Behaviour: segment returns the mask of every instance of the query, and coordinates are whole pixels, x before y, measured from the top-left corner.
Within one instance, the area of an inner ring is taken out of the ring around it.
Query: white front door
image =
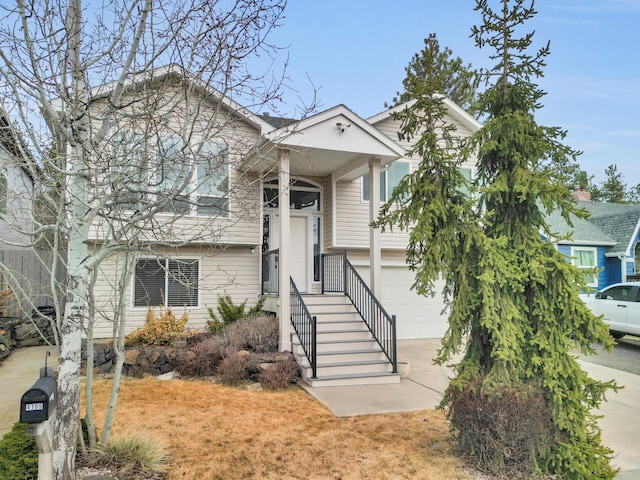
[[[300,292],[307,292],[308,276],[308,229],[307,222],[309,217],[304,217],[290,216],[290,250],[291,254],[290,263],[290,268],[291,276]]]
[[[294,281],[298,289],[302,293],[307,293],[310,291],[309,262],[310,255],[309,234],[308,222],[312,219],[307,216],[297,216],[291,215],[290,220],[290,259],[285,259],[281,258],[280,261],[288,260],[290,267],[290,274]],[[269,249],[271,250],[279,248],[279,216],[275,215],[270,215],[271,223],[269,237]]]

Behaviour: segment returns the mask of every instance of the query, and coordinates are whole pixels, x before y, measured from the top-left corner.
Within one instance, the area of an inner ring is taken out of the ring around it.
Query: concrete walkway
[[[440,346],[440,339],[429,339],[425,340],[403,340],[398,342],[398,359],[410,362],[410,373],[407,379],[401,380],[400,384],[342,387],[305,388],[309,393],[325,405],[337,416],[348,416],[409,411],[435,408],[439,404],[452,372],[447,368],[434,365],[433,361]],[[614,379],[625,387],[617,393],[610,393],[598,413],[604,416],[599,423],[602,430],[602,442],[616,453],[612,464],[620,470],[616,480],[640,480],[640,449],[637,442],[637,426],[640,421],[640,410],[637,405],[640,394],[640,376],[628,373],[580,360],[580,364],[592,378],[604,381]]]
[[[14,350],[11,354],[0,366],[0,438],[10,431],[15,423],[19,421],[19,409],[22,396],[39,378],[40,367],[44,367],[46,352],[52,352],[47,361],[47,366],[56,368],[58,353],[56,347],[29,347]]]

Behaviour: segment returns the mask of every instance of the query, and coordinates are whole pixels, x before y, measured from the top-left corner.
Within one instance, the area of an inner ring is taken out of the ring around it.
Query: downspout
[[[620,254],[616,257],[621,261],[621,282],[626,282],[627,280],[627,264],[626,260],[627,256],[624,254]]]

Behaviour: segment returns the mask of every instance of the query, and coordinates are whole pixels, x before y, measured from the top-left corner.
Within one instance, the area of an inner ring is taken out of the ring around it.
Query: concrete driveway
[[[19,422],[19,409],[22,396],[39,378],[40,367],[44,367],[46,351],[50,351],[51,355],[46,362],[49,367],[56,368],[58,355],[56,347],[29,347],[14,350],[11,354],[0,366],[0,438],[12,428],[14,423]]]

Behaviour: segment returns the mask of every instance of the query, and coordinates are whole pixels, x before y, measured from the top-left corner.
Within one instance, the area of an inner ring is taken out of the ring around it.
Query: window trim
[[[583,270],[598,268],[598,251],[597,247],[571,246],[570,249],[570,256],[571,264],[577,267],[578,269]],[[579,251],[585,251],[593,253],[594,265],[593,267],[590,266],[578,265],[577,262],[578,257],[577,252]],[[598,287],[598,275],[596,272],[593,276],[593,282],[587,282],[588,286],[596,288]],[[586,273],[585,278],[586,280]]]
[[[196,305],[187,306],[185,305],[171,305],[171,308],[184,308],[188,310],[197,309],[201,308],[202,303],[202,258],[198,256],[170,257],[155,256],[137,256],[135,260],[132,285],[131,286],[131,298],[130,307],[135,310],[145,310],[150,307],[154,308],[158,307],[169,308],[168,294],[163,305],[136,305],[136,289],[137,283],[136,270],[140,261],[159,261],[161,260],[165,262],[164,273],[164,281],[165,291],[168,291],[168,281],[169,277],[166,262],[172,261],[181,262],[196,262],[198,267],[197,290],[197,300]]]
[[[384,199],[381,194],[380,202],[387,202],[391,195],[394,189],[398,184],[393,185],[393,187],[389,190],[388,174],[391,167],[389,168],[380,168],[380,176],[384,175],[385,192]],[[369,203],[370,200],[364,198],[365,190],[365,179],[369,176],[369,172],[360,177],[361,180],[360,185],[361,192],[360,199],[362,203]],[[405,176],[411,174],[413,169],[413,163],[408,159],[400,159],[388,164],[392,166],[396,164],[407,164],[409,168]],[[383,182],[383,179],[381,178],[380,186]]]

